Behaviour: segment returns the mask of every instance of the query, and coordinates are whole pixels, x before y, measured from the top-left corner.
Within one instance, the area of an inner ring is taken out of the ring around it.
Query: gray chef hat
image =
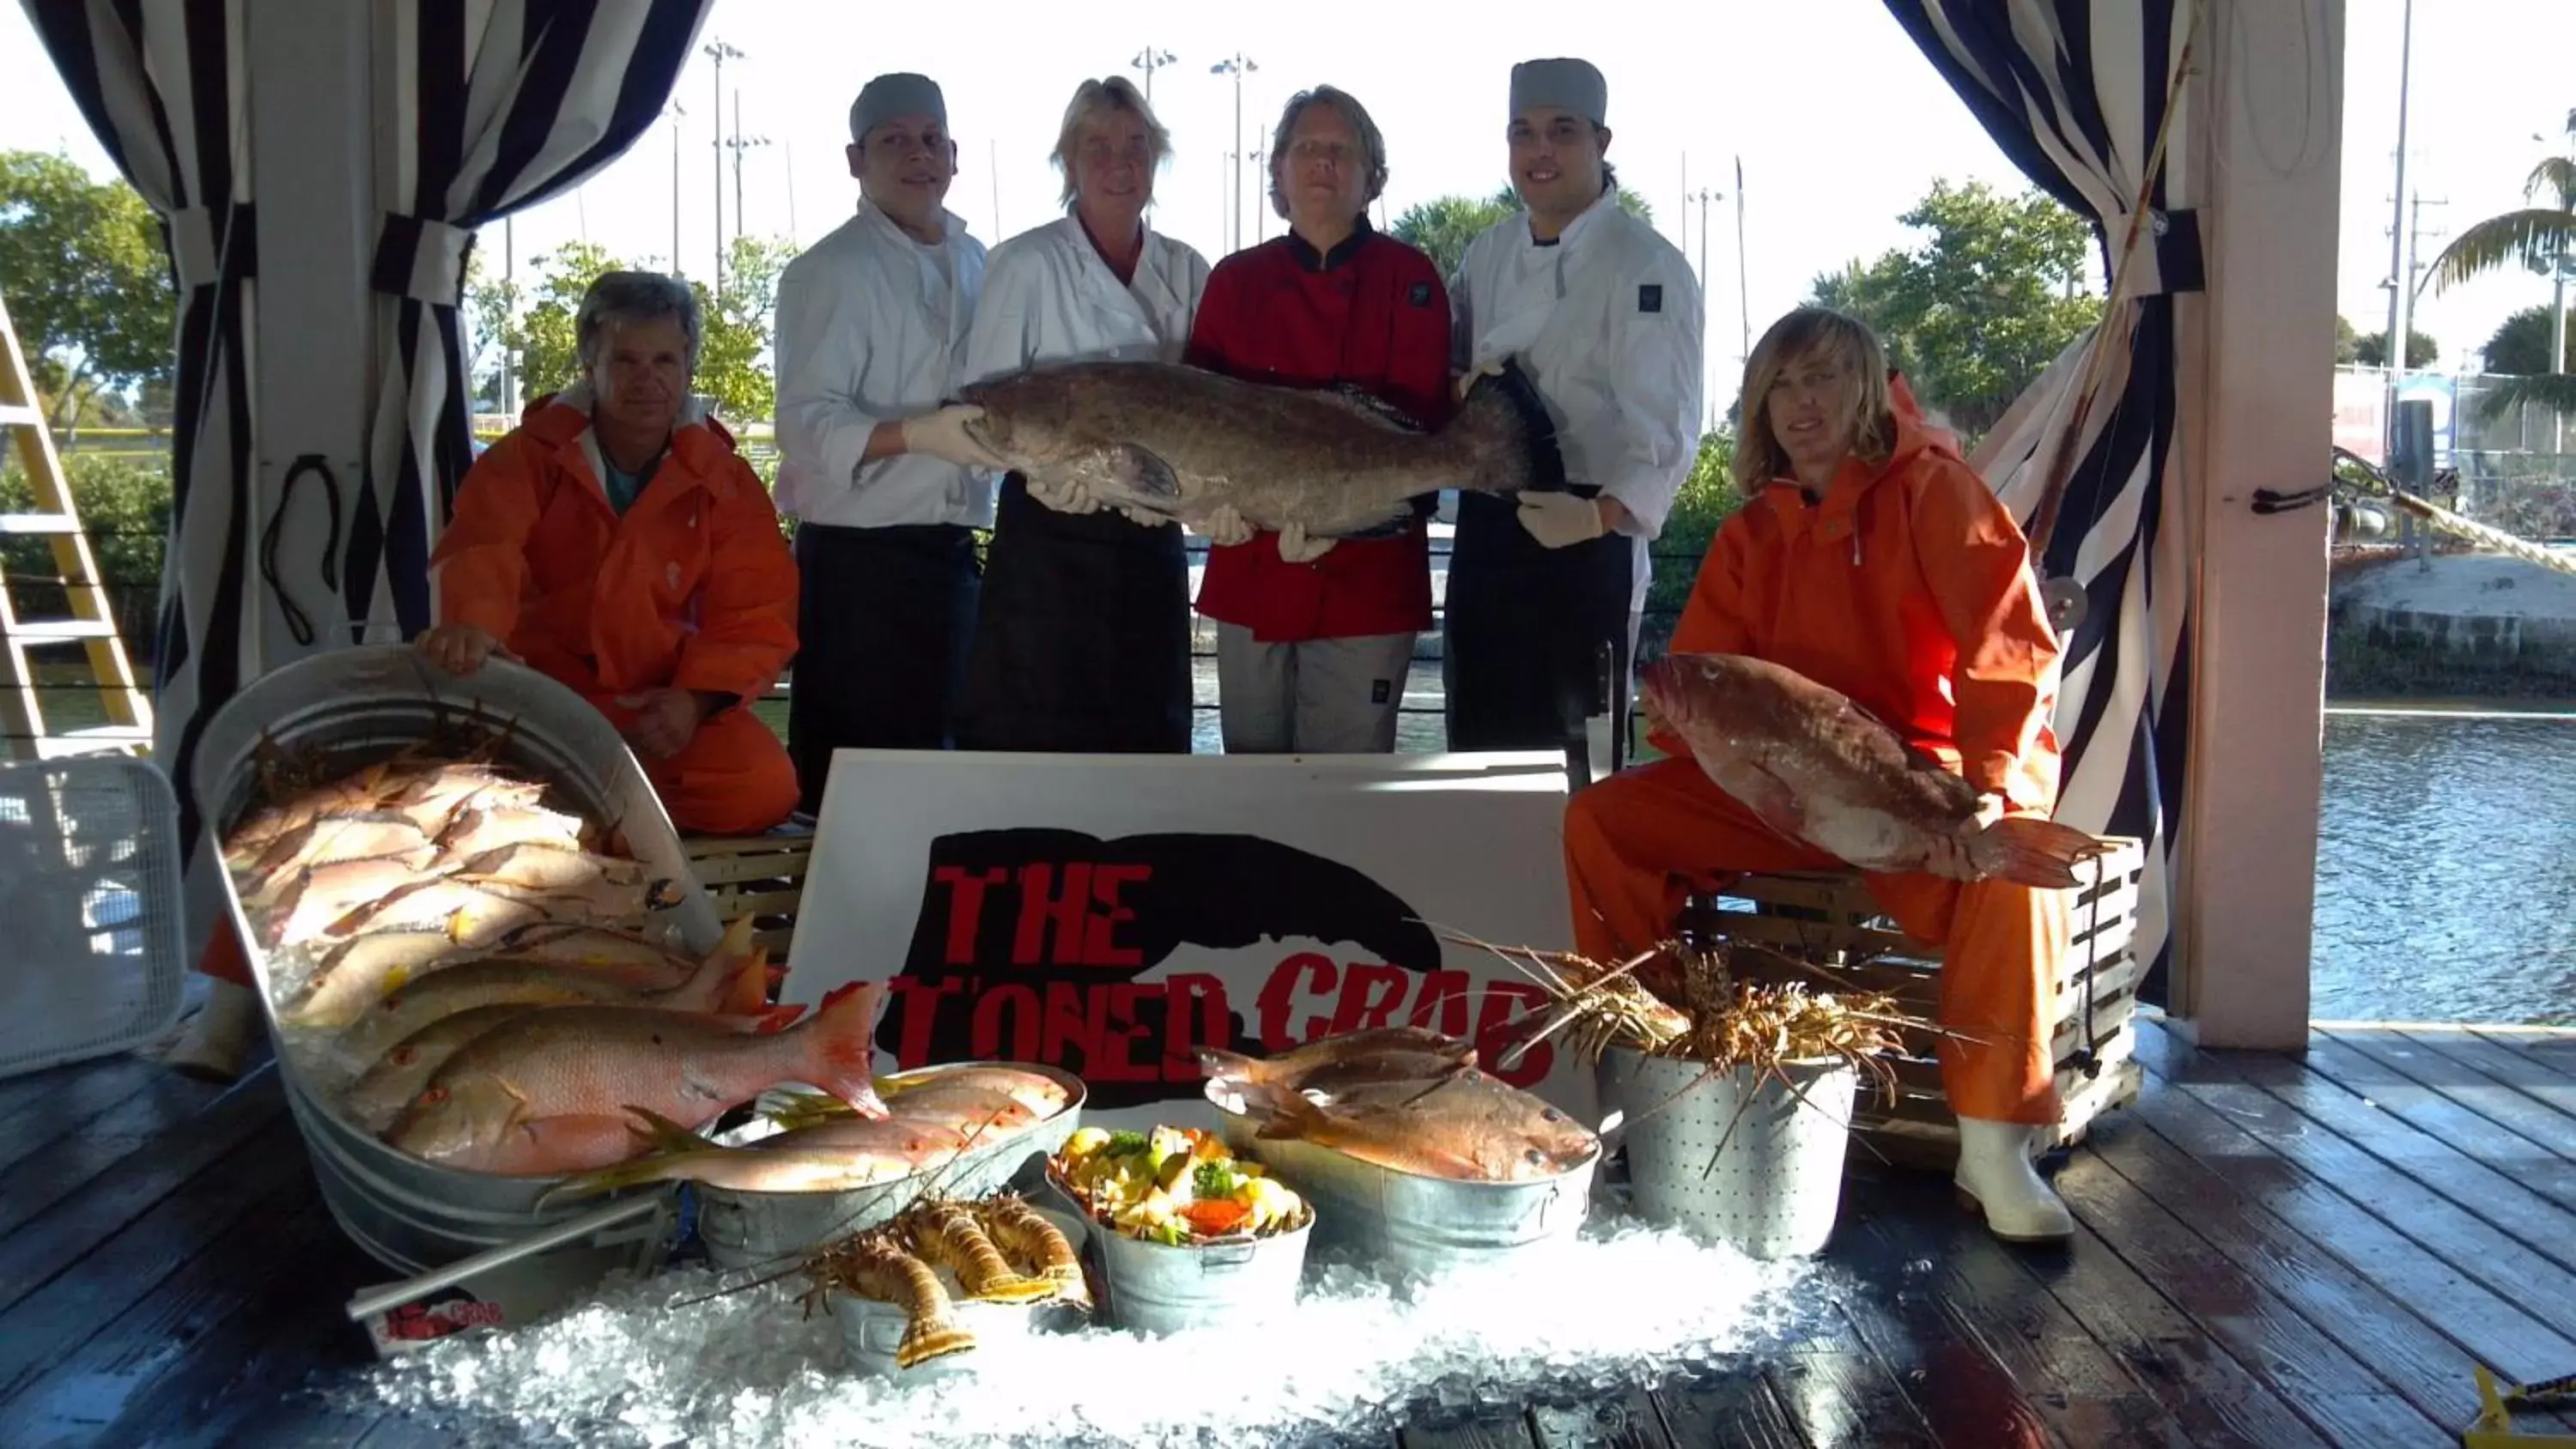
[[[1510,115],[1516,118],[1537,107],[1552,107],[1589,119],[1597,125],[1606,125],[1606,80],[1595,66],[1581,59],[1557,58],[1525,61],[1513,66],[1510,83]]]
[[[864,143],[869,132],[889,120],[904,115],[927,114],[937,118],[943,130],[947,123],[943,95],[937,83],[917,73],[889,73],[877,76],[864,86],[849,111],[850,134],[854,143]]]

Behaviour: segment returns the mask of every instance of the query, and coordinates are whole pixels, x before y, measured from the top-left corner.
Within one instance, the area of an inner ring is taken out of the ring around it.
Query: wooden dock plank
[[[2465,1031],[2441,1033],[2409,1031],[2408,1039],[2463,1063],[2557,1111],[2567,1124],[2558,1131],[2576,1135],[2576,1049],[2566,1053],[2563,1061],[2555,1063],[2517,1048],[2485,1031]]]
[[[1867,1446],[1871,1449],[1935,1449],[1939,1442],[1888,1366],[1858,1345],[1849,1350],[1793,1352],[1772,1367],[1772,1384],[1794,1421],[1813,1444],[1823,1446]]]
[[[1797,1424],[1768,1372],[1750,1365],[1715,1373],[1678,1378],[1658,1387],[1652,1396],[1667,1436],[1675,1446],[1727,1445],[1753,1449],[1837,1449],[1811,1440]]]
[[[0,1237],[68,1197],[165,1133],[186,1123],[223,1092],[222,1088],[158,1069],[129,1096],[95,1116],[85,1120],[0,1171]]]
[[[1583,1405],[1536,1404],[1530,1412],[1532,1430],[1543,1449],[1682,1449],[1667,1434],[1651,1393],[1642,1389],[1634,1389],[1602,1396]]]
[[[1399,1434],[1399,1449],[1542,1449],[1525,1410],[1494,1410],[1449,1422],[1406,1426]]]
[[[2308,1072],[2346,1087],[2435,1140],[2449,1146],[2560,1205],[2576,1209],[2576,1162],[2559,1155],[2554,1148],[2498,1123],[2338,1039],[2320,1034],[2313,1036],[2304,1064]]]
[[[16,1164],[44,1148],[77,1133],[85,1124],[113,1109],[157,1080],[174,1075],[157,1063],[132,1054],[61,1066],[0,1083],[0,1204],[6,1204]]]

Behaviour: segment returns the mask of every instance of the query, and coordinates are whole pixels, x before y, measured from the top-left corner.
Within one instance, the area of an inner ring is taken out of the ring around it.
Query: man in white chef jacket
[[[1502,497],[1462,492],[1443,608],[1444,680],[1450,749],[1554,749],[1579,740],[1601,690],[1605,655],[1615,740],[1626,740],[1635,644],[1649,579],[1648,549],[1696,458],[1703,414],[1703,302],[1686,258],[1648,223],[1620,210],[1610,164],[1606,79],[1583,59],[1539,59],[1512,69],[1507,137],[1511,181],[1525,208],[1470,242],[1452,288],[1460,389],[1514,357],[1546,399],[1564,459],[1569,489]]]
[[[798,520],[799,644],[791,675],[789,749],[798,770],[802,811],[819,812],[832,752],[842,748],[946,748],[952,711],[977,610],[981,576],[971,530],[991,524],[993,477],[1001,465],[962,431],[980,409],[940,405],[958,388],[960,356],[981,284],[986,249],[943,204],[957,165],[940,88],[924,75],[891,72],[868,81],[851,108],[848,165],[862,192],[855,216],[789,263],[779,279],[775,308],[779,511]]]

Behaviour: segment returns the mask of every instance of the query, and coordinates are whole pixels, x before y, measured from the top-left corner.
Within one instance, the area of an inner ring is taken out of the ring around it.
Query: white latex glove
[[[965,424],[985,416],[982,407],[959,404],[903,420],[900,433],[907,452],[932,456],[960,466],[1005,471],[1008,465],[965,432]]]
[[[1197,526],[1197,530],[1213,544],[1219,546],[1239,546],[1249,542],[1256,532],[1232,504],[1221,504]]]
[[[1499,376],[1503,371],[1503,364],[1498,360],[1487,362],[1458,377],[1453,384],[1453,399],[1462,403],[1479,378],[1490,376]]]
[[[1168,517],[1153,510],[1139,505],[1120,504],[1116,506],[1117,510],[1131,522],[1145,528],[1158,528],[1172,521]]]
[[[1086,514],[1101,511],[1107,505],[1092,496],[1084,485],[1077,480],[1058,485],[1050,485],[1035,479],[1029,479],[1026,486],[1030,498],[1049,508],[1066,514]]]
[[[1605,524],[1597,501],[1561,491],[1525,491],[1519,495],[1518,519],[1526,531],[1546,548],[1559,549],[1596,539],[1605,533]]]
[[[1280,529],[1278,544],[1279,555],[1285,563],[1310,563],[1320,558],[1336,544],[1337,540],[1331,537],[1309,538],[1302,525],[1292,522]]]

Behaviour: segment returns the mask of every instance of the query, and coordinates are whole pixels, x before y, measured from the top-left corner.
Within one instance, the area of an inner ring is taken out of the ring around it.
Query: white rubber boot
[[[1996,1237],[2015,1242],[2062,1242],[2073,1235],[2072,1216],[2036,1170],[2029,1151],[2031,1137],[2037,1129],[2021,1124],[1963,1117],[1958,1121],[1961,1151],[1953,1182],[1965,1206],[1980,1213]]]
[[[197,1079],[226,1085],[238,1078],[254,1032],[261,1028],[261,1007],[251,988],[218,978],[211,981],[208,997],[181,1040],[165,1056],[164,1064],[175,1071]]]

